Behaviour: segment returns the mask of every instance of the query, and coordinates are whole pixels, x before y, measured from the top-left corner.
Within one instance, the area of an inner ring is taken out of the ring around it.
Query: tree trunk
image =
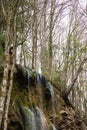
[[[50,79],[51,80],[52,64],[53,55],[52,48],[52,44],[53,40],[52,42],[53,38],[53,27],[54,25],[53,21],[55,8],[55,4],[55,0],[54,1],[52,0],[51,0],[51,4],[50,17],[50,25],[49,32],[50,30],[49,35],[48,49],[48,76]]]
[[[9,47],[10,37],[10,19],[8,16],[7,23],[6,36],[5,46],[4,59],[4,66],[3,79],[1,86],[0,95],[0,126],[1,128],[2,119],[4,112],[4,107],[6,95],[8,82],[8,78],[9,64],[10,57],[9,54],[9,49],[8,45]]]
[[[74,86],[77,80],[78,76],[82,70],[82,68],[84,64],[87,60],[87,57],[85,57],[82,62],[81,62],[77,71],[75,77],[72,82],[69,86],[67,90],[65,91],[67,92],[62,93],[67,97],[68,97]]]
[[[13,59],[11,71],[10,76],[10,82],[8,91],[7,95],[6,104],[5,110],[4,121],[4,130],[7,130],[7,125],[8,121],[7,123],[8,119],[8,112],[10,103],[11,95],[13,84],[13,77],[15,65],[16,57],[16,16],[15,14],[14,20],[14,24],[13,27],[14,25],[13,36]]]
[[[33,42],[32,47],[32,69],[36,70],[37,56],[37,14],[36,16],[37,11],[36,0],[34,0],[34,6],[35,6],[33,11],[34,15],[33,13],[33,18],[32,31],[32,44]]]
[[[46,32],[47,34],[46,30],[47,26],[46,20],[46,16],[47,4],[47,0],[44,0],[43,13],[42,22],[41,20],[42,24],[41,25],[42,33],[40,33],[41,37],[40,40],[41,38],[41,51],[40,55],[41,67],[41,71],[43,75],[47,76],[48,71],[47,68],[47,63],[48,65],[47,60],[48,60],[47,57],[48,57],[47,52],[47,37]]]

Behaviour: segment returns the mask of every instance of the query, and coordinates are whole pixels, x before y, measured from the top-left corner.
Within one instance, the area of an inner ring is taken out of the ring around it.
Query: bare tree
[[[14,71],[16,54],[15,55],[16,51],[16,13],[18,5],[18,1],[16,0],[15,2],[14,9],[9,11],[9,13],[7,13],[4,7],[2,0],[1,0],[1,4],[2,8],[6,23],[6,34],[5,49],[4,55],[5,57],[4,61],[4,65],[3,80],[1,86],[0,102],[0,126],[1,128],[2,119],[4,112],[5,98],[7,101],[6,102],[5,116],[4,121],[4,130],[7,130],[7,126],[8,112],[10,102],[11,92],[13,84],[13,75]],[[10,75],[10,81],[8,93],[7,93],[8,79],[8,75],[10,64],[10,60],[12,60],[12,67]],[[12,15],[14,19],[13,28],[14,26],[13,31],[13,41],[11,41],[12,37],[11,39],[11,21]],[[9,59],[12,58],[9,56],[11,56],[9,52],[10,46],[12,42],[13,44],[13,59]],[[6,95],[7,95],[7,99],[6,99]]]
[[[34,0],[34,5],[33,12],[33,16],[32,29],[32,44],[33,42],[32,47],[32,69],[35,69],[36,68],[37,56],[37,30],[38,32],[37,27],[37,5],[36,7],[37,3],[36,0]]]

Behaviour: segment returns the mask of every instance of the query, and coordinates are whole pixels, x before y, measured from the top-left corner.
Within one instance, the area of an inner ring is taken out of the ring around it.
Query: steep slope
[[[23,66],[17,65],[16,66],[16,70],[14,76],[14,87],[13,87],[11,100],[9,112],[8,129],[9,130],[86,130],[86,127],[82,120],[80,116],[71,105],[65,103],[60,92],[58,87],[54,85],[51,81],[49,81],[42,75],[32,71],[30,69],[22,67]]]

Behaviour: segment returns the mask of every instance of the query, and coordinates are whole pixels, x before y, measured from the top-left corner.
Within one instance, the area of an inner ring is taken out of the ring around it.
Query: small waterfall
[[[34,113],[35,111],[35,116],[37,127],[37,129],[35,130],[46,130],[46,120],[41,110],[37,107],[36,106]]]
[[[36,73],[36,81],[37,85],[41,85],[40,76],[40,74],[38,73]]]
[[[49,130],[57,130],[53,124],[52,123]]]
[[[27,74],[28,84],[28,90],[30,86],[30,72],[31,71],[27,70]]]
[[[53,122],[55,125],[55,113],[54,100],[54,91],[53,86],[50,81],[49,83],[48,81],[46,89],[48,89],[50,92],[51,97],[52,101],[52,105],[53,117]]]
[[[49,89],[52,99],[53,102],[54,100],[54,90],[52,85],[49,81],[47,84],[47,88]]]
[[[29,108],[21,106],[23,107],[20,108],[20,112],[22,117],[23,129],[26,130],[47,130],[46,127],[46,120],[44,115],[41,110],[37,107],[36,107],[31,111]]]
[[[33,113],[29,108],[25,107],[24,108],[23,116],[24,118],[24,123],[23,121],[24,125],[24,129],[27,130],[36,130],[36,126],[34,114]]]
[[[46,87],[47,82],[46,78],[42,75],[38,73],[36,73],[36,75],[37,85],[39,85],[45,87]]]
[[[28,94],[29,92],[28,98],[31,93],[29,93],[30,91],[30,87],[37,84],[38,85],[39,85],[44,88],[44,91],[47,90],[49,95],[48,94],[47,100],[48,98],[48,96],[50,100],[49,100],[52,106],[53,118],[53,122],[55,125],[55,115],[54,100],[54,93],[53,84],[52,86],[51,82],[47,81],[45,77],[42,75],[35,72],[33,72],[29,69],[28,68],[24,68],[24,76],[26,77],[27,83],[26,82],[28,89]],[[26,108],[24,109],[25,113],[24,111],[25,119],[25,123],[24,127],[25,125],[25,130],[47,130],[46,125],[46,120],[41,110],[37,107],[35,107],[32,112],[30,109]],[[52,129],[55,130],[57,129],[54,129],[55,127],[54,128],[52,124]],[[29,101],[31,101],[30,98]]]

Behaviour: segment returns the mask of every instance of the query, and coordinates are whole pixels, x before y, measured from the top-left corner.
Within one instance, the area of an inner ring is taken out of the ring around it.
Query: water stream
[[[31,71],[27,70],[27,74],[28,82],[28,90],[30,86],[30,72]]]
[[[28,108],[26,107],[24,107],[20,110],[22,110],[23,122],[24,130],[47,130],[46,125],[46,120],[44,115],[42,111],[37,107],[35,107],[32,111]]]
[[[46,130],[46,120],[43,113],[42,112],[38,107],[35,107],[35,112],[34,110],[36,122],[37,126],[36,125],[37,129],[38,130]]]
[[[24,129],[27,130],[36,130],[36,128],[35,117],[33,113],[29,108],[25,107],[24,108],[24,119],[25,117],[23,124],[24,122]]]
[[[48,81],[47,87],[49,90],[51,95],[52,105],[53,117],[53,122],[55,125],[55,112],[54,99],[54,92],[53,85],[49,82]]]
[[[24,107],[25,115],[24,113],[25,117],[25,122],[24,127],[25,125],[25,130],[47,130],[46,125],[46,120],[42,111],[37,107],[33,108],[33,111],[29,110],[31,109],[25,108]],[[53,84],[52,86],[51,82],[47,81],[45,77],[43,75],[36,73],[34,74],[36,74],[35,79],[36,83],[35,84],[39,85],[47,89],[48,89],[48,90],[50,94],[52,105],[53,119],[53,124],[51,125],[51,129],[54,130],[56,130],[55,125],[54,127],[55,123],[55,113],[54,98],[54,93]],[[25,68],[27,74],[27,78],[28,92],[28,97],[29,95],[30,87],[31,83],[32,73],[29,69]]]
[[[54,125],[55,124],[51,124],[50,129],[51,130],[57,130]]]

